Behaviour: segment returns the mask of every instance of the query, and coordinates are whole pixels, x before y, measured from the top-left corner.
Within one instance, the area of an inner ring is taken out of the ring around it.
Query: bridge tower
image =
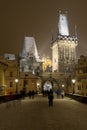
[[[67,14],[67,13],[66,11],[63,15],[60,11],[59,13],[59,17],[58,28],[58,34],[56,39],[51,41],[53,42],[51,43],[52,47],[51,46],[52,50],[52,71],[54,72],[56,72],[54,71],[63,73],[68,72],[72,72],[76,61],[76,48],[78,44],[77,34],[76,31],[76,27],[75,30],[74,36],[70,36],[69,29]]]

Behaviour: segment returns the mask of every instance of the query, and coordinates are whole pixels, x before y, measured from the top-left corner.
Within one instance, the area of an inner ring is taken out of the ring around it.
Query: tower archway
[[[54,78],[49,78],[42,81],[42,92],[43,90],[50,91],[51,88],[53,91],[57,91],[55,90],[60,89],[59,83],[58,80],[57,80]]]

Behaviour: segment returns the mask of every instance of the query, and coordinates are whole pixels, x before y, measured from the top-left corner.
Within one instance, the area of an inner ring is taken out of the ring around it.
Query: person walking
[[[53,98],[54,100],[53,91],[51,89],[49,93],[48,93],[49,105],[49,106],[53,106]]]
[[[61,92],[61,96],[63,100],[65,94],[63,89]]]

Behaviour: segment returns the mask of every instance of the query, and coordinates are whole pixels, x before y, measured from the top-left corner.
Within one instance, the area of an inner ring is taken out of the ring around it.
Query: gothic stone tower
[[[72,72],[76,61],[76,47],[78,43],[77,34],[76,35],[76,30],[75,28],[75,32],[74,36],[70,36],[69,32],[68,21],[67,17],[67,13],[63,14],[59,13],[58,31],[59,31],[58,35],[56,39],[57,40],[53,40],[52,38],[52,48],[51,46],[52,50],[52,71],[55,72],[53,71],[64,73],[68,72]]]
[[[33,72],[34,70],[34,63],[38,63],[42,61],[39,59],[38,51],[37,50],[36,43],[34,37],[25,37],[24,42],[24,46],[21,54],[20,63],[20,72]]]

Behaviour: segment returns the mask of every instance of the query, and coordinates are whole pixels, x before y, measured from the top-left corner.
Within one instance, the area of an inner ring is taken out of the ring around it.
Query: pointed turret
[[[78,39],[77,32],[77,26],[75,24],[75,39],[77,40]]]

